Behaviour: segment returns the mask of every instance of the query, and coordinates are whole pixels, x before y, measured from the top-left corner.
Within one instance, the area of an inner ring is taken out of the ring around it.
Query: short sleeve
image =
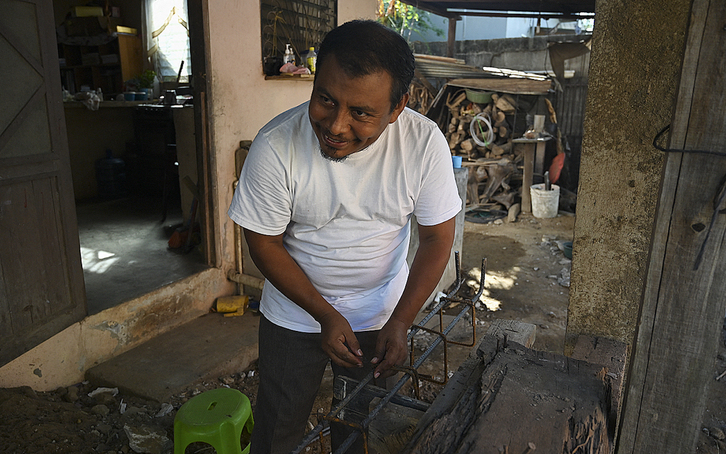
[[[270,145],[264,135],[260,132],[253,142],[243,166],[228,214],[231,219],[243,228],[265,235],[278,235],[284,232],[291,218],[291,199],[289,187],[289,175],[280,157]]]
[[[421,186],[414,213],[419,224],[427,226],[437,225],[454,217],[462,208],[462,201],[459,194],[454,175],[450,151],[445,138],[437,128],[431,134],[423,163],[424,168],[422,174]]]

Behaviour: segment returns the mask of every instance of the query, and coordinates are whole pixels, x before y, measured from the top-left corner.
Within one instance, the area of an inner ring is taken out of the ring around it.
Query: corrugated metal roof
[[[466,15],[479,15],[483,12],[497,12],[504,15],[520,16],[522,12],[535,13],[566,17],[582,14],[595,14],[595,0],[438,0],[434,1],[424,0],[401,0],[405,3],[445,17],[456,17]]]
[[[416,68],[423,77],[430,78],[461,79],[492,78],[512,78],[536,80],[540,81],[550,79],[545,75],[508,69],[488,67],[476,67],[467,65],[461,60],[450,58],[416,54]]]

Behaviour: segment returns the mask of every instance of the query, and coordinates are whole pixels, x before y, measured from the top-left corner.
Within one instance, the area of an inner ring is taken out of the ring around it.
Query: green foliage
[[[378,0],[378,21],[384,25],[396,31],[410,43],[413,32],[420,34],[430,31],[441,37],[445,35],[443,30],[433,25],[431,20],[430,13],[415,7],[396,0]]]
[[[152,70],[147,70],[137,77],[137,79],[139,88],[153,88],[153,84],[156,73]]]

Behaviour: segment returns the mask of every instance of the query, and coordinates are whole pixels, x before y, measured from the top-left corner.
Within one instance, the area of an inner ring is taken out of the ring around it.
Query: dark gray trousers
[[[317,333],[302,333],[279,327],[262,316],[260,321],[259,336],[259,352],[258,369],[260,381],[254,413],[255,424],[251,442],[251,454],[288,454],[299,445],[307,431],[306,425],[326,367],[330,360],[321,347],[321,335]],[[371,370],[369,362],[375,351],[375,343],[379,331],[355,333],[365,356],[363,368],[345,368],[332,364],[334,375],[341,374],[359,380],[363,379]],[[345,440],[347,431],[331,426],[334,447]],[[362,452],[362,436],[347,452],[351,454]]]

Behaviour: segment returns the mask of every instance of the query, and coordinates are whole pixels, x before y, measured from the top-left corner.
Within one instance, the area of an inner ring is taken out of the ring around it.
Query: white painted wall
[[[219,266],[226,270],[234,266],[234,225],[226,213],[233,194],[233,183],[236,178],[234,156],[241,140],[252,140],[259,129],[276,115],[309,99],[312,88],[312,81],[289,81],[265,80],[262,70],[259,1],[216,0],[208,3],[208,28],[210,32],[208,45],[209,59],[209,93],[211,104],[209,115],[212,155],[212,165],[217,174],[215,216],[220,234],[217,254]],[[374,19],[377,9],[377,0],[338,0],[338,24],[359,18]]]

